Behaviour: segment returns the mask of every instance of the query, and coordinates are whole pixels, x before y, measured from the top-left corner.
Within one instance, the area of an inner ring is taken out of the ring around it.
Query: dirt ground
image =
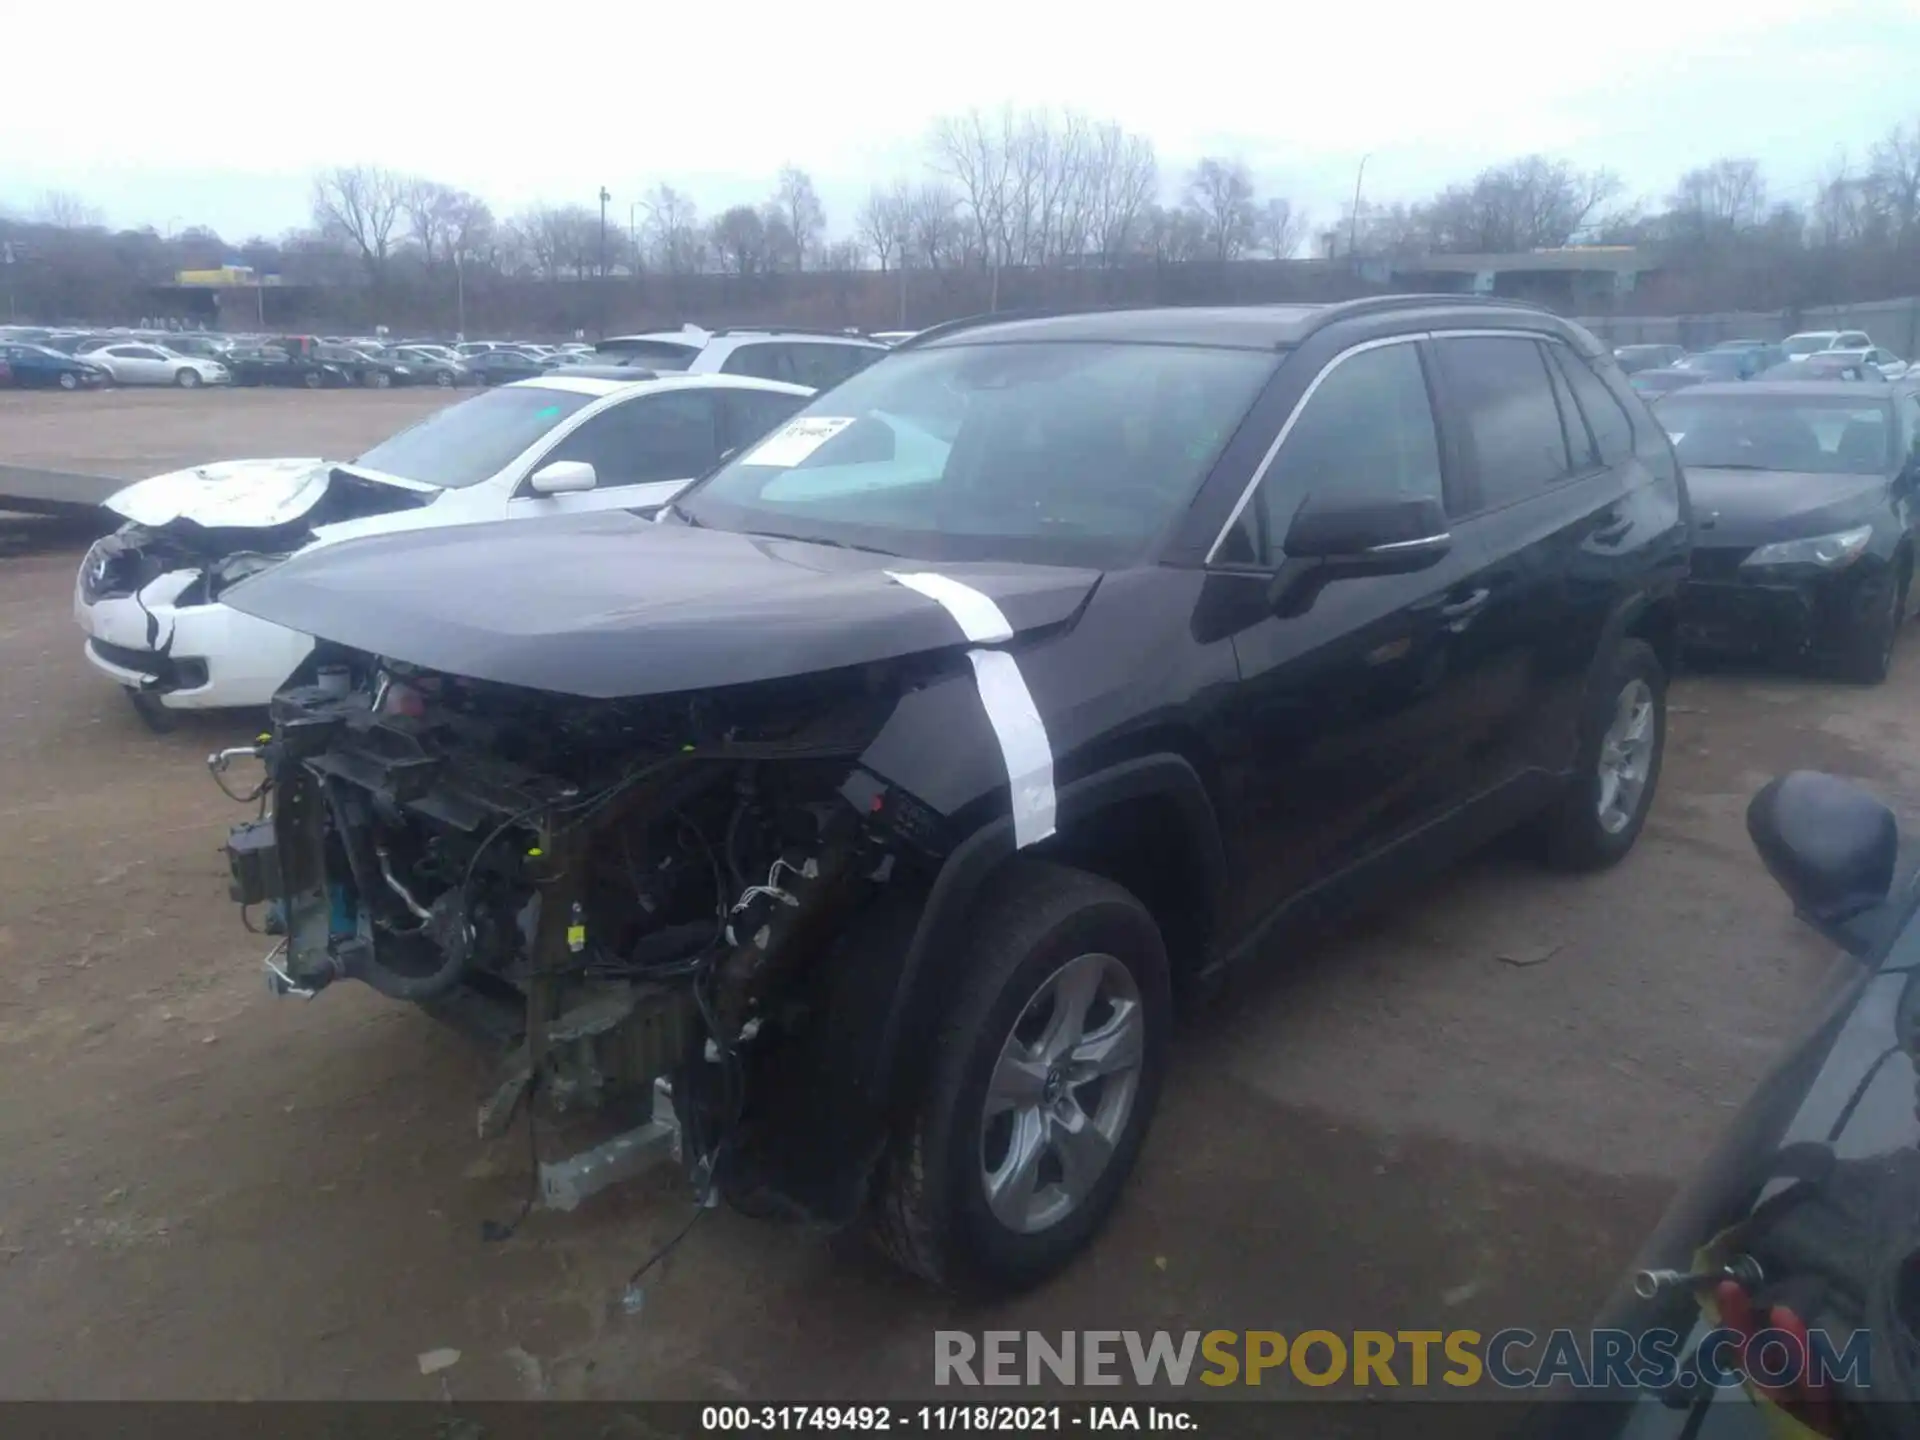
[[[1387,912],[1288,958],[1187,1027],[1157,1126],[1113,1228],[1081,1263],[1040,1293],[985,1309],[933,1296],[846,1243],[713,1212],[648,1280],[638,1316],[616,1304],[628,1272],[692,1214],[681,1183],[663,1172],[564,1215],[537,1212],[508,1244],[480,1244],[481,1222],[512,1217],[526,1189],[527,1130],[479,1144],[472,1126],[487,1075],[461,1042],[415,1012],[348,985],[308,1002],[272,998],[225,888],[219,845],[236,811],[205,775],[204,754],[253,733],[253,717],[192,723],[157,738],[83,661],[68,604],[82,541],[69,529],[14,527],[0,554],[0,1262],[0,1398],[854,1397],[928,1393],[936,1328],[1437,1328],[1578,1323],[1589,1316],[1684,1174],[1838,970],[1830,951],[1798,928],[1745,841],[1742,807],[1757,784],[1785,767],[1816,765],[1869,780],[1909,815],[1920,814],[1920,646],[1909,639],[1886,686],[1867,690],[1768,674],[1685,678],[1675,687],[1667,767],[1648,830],[1628,862],[1598,878],[1551,877],[1517,854],[1489,853]],[[417,411],[421,395],[116,393],[0,405],[0,461],[136,474],[225,453],[301,454],[359,448]],[[461,1352],[453,1367],[423,1377],[417,1357],[442,1346]]]

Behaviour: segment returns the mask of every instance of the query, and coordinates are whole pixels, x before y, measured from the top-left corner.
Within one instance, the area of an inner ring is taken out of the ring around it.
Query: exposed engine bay
[[[752,685],[626,700],[590,700],[450,676],[323,645],[273,705],[273,731],[257,745],[211,758],[218,779],[244,754],[262,760],[259,819],[234,827],[228,846],[232,897],[283,939],[267,961],[275,990],[309,997],[341,979],[357,979],[499,1045],[503,1066],[498,1093],[481,1110],[482,1133],[503,1128],[522,1099],[554,1111],[608,1110],[671,1129],[698,1191],[754,1209],[817,1215],[852,1202],[813,1195],[795,1166],[830,1123],[794,1109],[832,1106],[833,1026],[820,1022],[843,1002],[849,926],[889,894],[910,896],[927,869],[928,811],[856,763],[907,687],[954,657],[925,656]],[[548,1184],[548,1200],[567,1209],[572,1193]]]

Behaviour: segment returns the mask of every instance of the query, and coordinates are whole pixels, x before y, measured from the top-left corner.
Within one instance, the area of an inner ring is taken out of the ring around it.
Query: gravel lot
[[[1920,814],[1920,748],[1912,734],[1920,655],[1909,638],[1887,686],[1869,691],[1768,674],[1687,678],[1676,687],[1667,768],[1649,828],[1629,862],[1600,878],[1564,879],[1493,851],[1391,910],[1279,960],[1189,1027],[1153,1138],[1114,1228],[1085,1261],[1044,1291],[986,1311],[933,1297],[850,1246],[716,1212],[652,1275],[639,1317],[613,1304],[630,1269],[691,1214],[682,1187],[664,1173],[563,1216],[537,1213],[509,1244],[480,1245],[481,1221],[512,1216],[526,1187],[526,1129],[486,1146],[472,1138],[484,1070],[451,1034],[360,987],[342,986],[311,1003],[271,999],[225,890],[219,843],[236,812],[203,771],[204,753],[253,733],[255,716],[191,722],[156,738],[83,662],[68,604],[82,539],[69,527],[17,523],[0,540],[0,983],[0,1397],[665,1397],[842,1398],[927,1392],[935,1328],[1409,1328],[1576,1323],[1589,1316],[1681,1177],[1836,972],[1829,951],[1800,931],[1746,844],[1741,815],[1750,791],[1778,769],[1813,764],[1870,780],[1909,814]],[[228,455],[352,453],[444,398],[430,393],[118,392],[0,397],[0,462],[132,476]],[[462,1352],[453,1368],[423,1378],[416,1356],[443,1346]]]

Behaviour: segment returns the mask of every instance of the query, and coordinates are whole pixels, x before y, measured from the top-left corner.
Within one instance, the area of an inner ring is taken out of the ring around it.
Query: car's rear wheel
[[[302,380],[303,385],[308,389],[321,388],[325,380],[318,370],[306,372]]]
[[[79,377],[72,372],[64,371],[59,373],[57,380],[58,387],[69,391],[76,390],[79,386]]]
[[[1130,893],[1102,877],[1055,864],[1018,859],[995,879],[969,919],[970,934],[918,1106],[884,1162],[874,1206],[873,1234],[894,1261],[938,1284],[971,1291],[1002,1291],[1034,1284],[1068,1263],[1104,1224],[1136,1160],[1158,1097],[1172,1015],[1168,963],[1159,929]]]
[[[366,372],[363,378],[363,384],[368,388],[387,388],[391,383],[391,378],[387,372],[376,370]]]
[[[193,369],[184,367],[175,374],[175,383],[179,388],[188,389],[200,387],[203,378]]]
[[[1575,777],[1556,806],[1542,820],[1547,860],[1559,868],[1581,870],[1604,868],[1621,860],[1634,845],[1650,808],[1660,774],[1666,731],[1667,676],[1650,644],[1627,638],[1616,647],[1608,669],[1590,698]]]

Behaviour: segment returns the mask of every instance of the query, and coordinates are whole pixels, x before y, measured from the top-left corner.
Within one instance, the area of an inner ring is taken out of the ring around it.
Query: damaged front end
[[[340,979],[357,979],[497,1044],[503,1060],[497,1093],[480,1109],[482,1134],[502,1129],[523,1097],[550,1112],[604,1111],[637,1123],[622,1136],[541,1173],[546,1203],[565,1209],[646,1154],[677,1144],[699,1191],[756,1211],[846,1220],[857,1203],[861,1144],[838,1120],[866,1078],[845,1044],[869,972],[852,951],[899,899],[910,899],[930,867],[930,813],[857,763],[905,690],[957,657],[920,656],[804,676],[663,696],[599,701],[456,677],[324,645],[273,703],[273,730],[259,746],[212,757],[218,773],[244,753],[264,763],[262,818],[234,828],[228,844],[232,897],[283,936],[267,963],[274,990],[310,997]]]

